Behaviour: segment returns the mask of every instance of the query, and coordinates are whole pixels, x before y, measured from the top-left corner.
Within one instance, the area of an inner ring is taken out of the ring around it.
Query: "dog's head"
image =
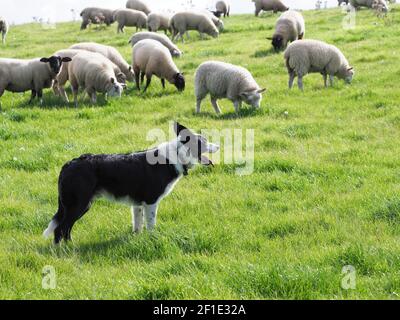
[[[177,122],[174,125],[174,129],[178,139],[180,147],[178,147],[178,158],[181,163],[189,168],[193,167],[195,164],[199,163],[206,166],[213,165],[212,161],[203,154],[206,153],[214,153],[219,150],[219,146],[215,144],[209,143],[205,137],[199,134],[193,132]]]

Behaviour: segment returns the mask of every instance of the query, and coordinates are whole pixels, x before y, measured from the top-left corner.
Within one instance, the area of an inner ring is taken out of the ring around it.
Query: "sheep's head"
[[[272,39],[272,46],[274,47],[275,51],[279,51],[285,48],[287,44],[283,36],[279,35],[274,35]],[[269,37],[268,39],[270,39]]]
[[[350,66],[348,66],[344,71],[342,77],[345,81],[345,82],[349,84],[351,83],[355,73],[354,68]]]
[[[224,29],[224,25],[223,21],[219,19],[217,23],[217,26],[219,31],[223,31]]]
[[[174,84],[178,90],[179,91],[184,91],[185,87],[185,79],[183,73],[177,73],[174,77]]]
[[[111,78],[109,87],[107,91],[107,95],[111,97],[121,97],[123,90],[127,86],[124,84],[120,83],[113,78]]]
[[[265,87],[264,89],[257,89],[249,91],[243,92],[240,94],[240,98],[247,104],[252,106],[255,108],[260,108],[260,106],[262,99],[262,93],[266,91]]]
[[[388,8],[387,4],[385,0],[374,0],[372,3],[372,9],[376,10],[377,12],[386,13],[388,12]]]
[[[218,30],[215,28],[215,30],[212,30],[210,34],[212,37],[217,38],[218,38],[219,34]]]
[[[181,57],[182,53],[182,52],[176,49],[174,49],[171,51],[171,55],[174,57]]]
[[[41,57],[40,62],[44,63],[48,63],[50,68],[53,73],[57,75],[60,72],[62,65],[63,62],[68,62],[72,61],[72,59],[68,57],[61,58],[60,56],[52,56],[48,58],[42,58]]]

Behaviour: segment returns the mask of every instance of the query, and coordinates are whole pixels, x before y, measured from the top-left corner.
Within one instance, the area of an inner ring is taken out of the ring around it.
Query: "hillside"
[[[271,36],[277,16],[265,15],[260,19],[246,14],[225,19],[226,30],[219,38],[201,41],[194,32],[191,40],[180,46],[185,56],[175,61],[187,78],[187,89],[181,94],[170,84],[164,92],[159,80],[155,79],[146,94],[138,94],[132,83],[121,100],[99,101],[98,105],[91,106],[87,97],[78,109],[65,105],[47,89],[44,106],[28,105],[29,94],[5,94],[1,99],[3,111],[0,117],[0,299],[203,299],[338,299],[398,299],[400,292],[400,182],[399,165],[400,117],[399,64],[400,7],[396,6],[386,19],[379,19],[366,9],[358,12],[356,29],[347,31],[340,26],[344,17],[340,9],[304,12],[307,26],[306,38],[320,39],[337,45],[345,54],[357,72],[352,85],[337,81],[334,88],[324,89],[321,75],[312,74],[304,78],[305,92],[287,89],[287,74],[282,55],[274,53],[266,37]],[[234,174],[237,165],[220,163],[213,168],[197,168],[181,181],[170,196],[160,204],[157,230],[152,234],[133,235],[131,231],[131,213],[128,207],[99,199],[73,230],[74,243],[56,248],[41,236],[57,207],[57,180],[60,169],[65,162],[84,153],[121,153],[148,148],[152,143],[146,140],[149,129],[160,128],[167,133],[172,120],[178,120],[190,128],[255,129],[255,172],[247,177]],[[216,116],[207,98],[200,115],[196,115],[193,87],[194,72],[200,63],[213,58],[248,67],[261,86],[267,87],[261,110],[253,111],[245,107],[237,117],[230,101],[221,101],[223,116]],[[100,31],[95,28],[81,33],[78,23],[64,23],[53,29],[44,29],[35,23],[11,28],[6,47],[0,47],[0,56],[22,58],[47,56],[76,42],[94,41],[116,46],[130,63],[131,48],[127,44],[132,28],[124,35],[116,35],[116,26]],[[42,270],[47,265],[54,266],[57,276],[57,289],[42,290]],[[352,265],[356,271],[356,288],[348,290],[341,288],[342,267]]]

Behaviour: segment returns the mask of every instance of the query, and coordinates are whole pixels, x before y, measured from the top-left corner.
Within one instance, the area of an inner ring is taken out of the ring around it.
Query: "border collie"
[[[219,146],[208,142],[205,137],[194,133],[178,123],[174,123],[174,127],[177,137],[176,139],[149,150],[130,154],[102,155],[94,155],[90,154],[84,155],[65,164],[60,173],[58,185],[59,194],[58,201],[58,210],[43,235],[47,238],[54,233],[54,241],[57,245],[62,239],[71,241],[71,231],[75,222],[83,216],[90,208],[93,201],[100,196],[127,203],[132,206],[132,220],[134,232],[138,233],[142,231],[145,219],[147,229],[151,230],[155,227],[159,202],[170,193],[181,177],[188,174],[188,170],[198,163],[205,165],[213,165],[212,161],[202,154],[205,153],[213,153],[219,151]]]

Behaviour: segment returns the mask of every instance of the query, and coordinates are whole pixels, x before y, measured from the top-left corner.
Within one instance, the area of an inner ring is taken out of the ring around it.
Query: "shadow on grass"
[[[283,51],[277,51],[272,47],[271,47],[267,50],[260,50],[256,51],[253,55],[250,56],[253,58],[260,58],[267,57],[269,56],[278,54],[282,52]]]
[[[241,108],[238,113],[234,111],[223,113],[219,115],[214,112],[202,112],[198,114],[194,112],[194,116],[199,117],[201,117],[206,118],[204,117],[211,118],[217,120],[229,120],[242,118],[249,117],[253,117],[258,116],[264,114],[264,112],[260,109],[256,109],[249,107],[251,108]]]

